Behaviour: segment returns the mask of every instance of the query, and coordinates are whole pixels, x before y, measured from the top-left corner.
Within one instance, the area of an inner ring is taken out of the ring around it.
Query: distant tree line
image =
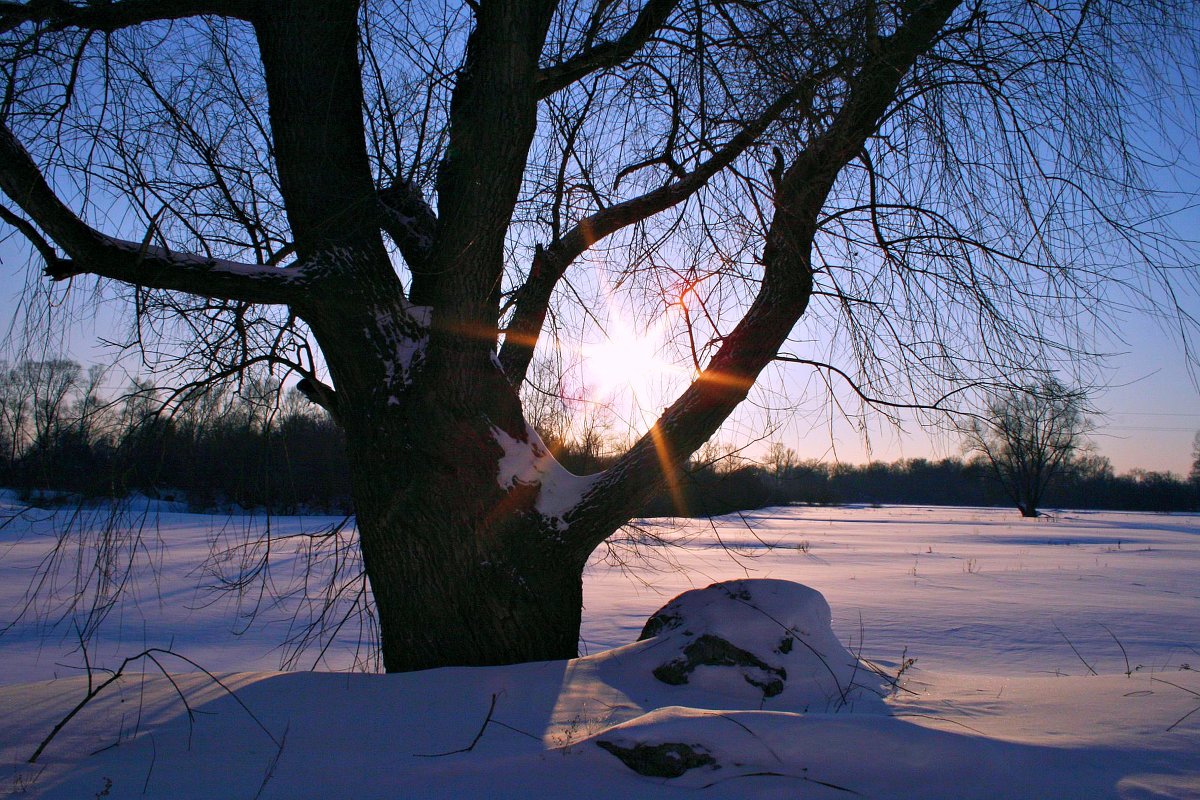
[[[734,448],[713,445],[698,453],[675,487],[658,494],[644,510],[644,516],[709,516],[768,506],[793,504],[834,505],[851,503],[968,506],[1013,506],[1012,498],[985,457],[929,459],[919,458],[859,465],[797,459],[793,451],[775,442],[760,463],[738,456]],[[1060,508],[1165,512],[1200,510],[1200,439],[1198,435],[1197,466],[1186,479],[1171,473],[1137,469],[1117,476],[1107,458],[1084,450],[1068,461],[1047,486],[1041,502],[1042,508]],[[550,447],[567,467],[587,463],[593,468],[603,467],[605,459],[594,447],[580,448],[578,441]]]
[[[992,506],[1012,506],[1012,500],[985,459],[977,457],[969,460],[947,458],[935,461],[917,458],[887,463],[875,462],[865,465],[831,464],[809,460],[787,466],[782,472],[763,477],[774,489],[770,503],[787,502],[826,504],[855,503]],[[1067,464],[1047,488],[1040,506],[1050,508],[1156,511],[1193,511],[1200,508],[1200,484],[1171,474],[1138,469],[1116,476],[1107,458],[1086,453]]]
[[[136,379],[109,398],[103,395],[104,372],[63,359],[0,364],[0,485],[15,489],[27,500],[44,500],[55,492],[90,498],[123,497],[133,492],[185,501],[194,511],[228,507],[265,508],[280,512],[352,512],[345,451],[341,432],[323,410],[267,377],[202,387],[172,397]],[[697,453],[680,479],[643,507],[642,516],[710,516],[771,505],[856,503],[1006,506],[1012,503],[986,459],[912,459],[856,465],[800,460],[785,445],[774,443],[760,463],[742,457],[731,448],[713,444]],[[1106,458],[1082,450],[1067,463],[1046,490],[1042,507],[1150,511],[1190,511],[1200,509],[1200,438],[1198,434],[1195,467],[1186,479],[1170,473],[1137,470],[1117,476]],[[573,427],[562,423],[541,432],[546,443],[565,467],[582,475],[603,469],[620,448],[593,418]]]
[[[195,388],[173,398],[136,379],[111,398],[102,395],[103,371],[94,367],[85,371],[78,363],[63,359],[0,364],[0,484],[17,490],[25,500],[44,501],[56,492],[91,498],[122,497],[134,491],[155,497],[184,500],[196,511],[233,506],[281,511],[350,511],[348,472],[341,431],[324,412],[268,378]]]

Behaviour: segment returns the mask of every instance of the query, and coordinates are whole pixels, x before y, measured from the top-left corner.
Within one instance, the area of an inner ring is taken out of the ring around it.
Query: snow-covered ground
[[[1200,517],[1065,511],[1031,522],[1006,509],[870,507],[770,509],[713,521],[646,521],[592,561],[585,585],[584,647],[588,655],[574,661],[386,676],[342,672],[364,658],[356,616],[337,635],[294,655],[305,622],[321,614],[340,621],[360,587],[353,564],[327,554],[340,518],[271,517],[270,571],[265,582],[252,580],[266,550],[246,544],[269,520],[188,515],[163,504],[141,503],[115,522],[36,510],[17,515],[9,502],[0,532],[0,794],[54,797],[278,798],[536,798],[565,796],[779,798],[1200,798]],[[93,688],[126,657],[161,648],[134,662],[62,728],[32,765],[26,760],[89,691],[78,631],[88,631]],[[649,616],[681,592],[731,580],[725,589],[693,595],[667,612],[657,636],[635,643]],[[344,593],[327,597],[320,581],[301,582],[309,562],[321,576],[342,565]],[[91,549],[61,548],[47,561],[54,535],[68,523]],[[729,666],[695,666],[688,660],[715,643]],[[210,589],[238,575],[251,578],[242,591]],[[677,777],[639,775],[626,761],[645,771],[678,771]],[[123,580],[120,602],[95,603],[108,595]],[[298,668],[318,671],[276,672],[288,658]],[[782,583],[801,582],[825,597]],[[94,534],[103,521],[115,536]]]

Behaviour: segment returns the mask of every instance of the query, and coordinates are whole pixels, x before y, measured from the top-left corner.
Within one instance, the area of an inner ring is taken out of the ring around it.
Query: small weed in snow
[[[898,691],[901,686],[902,679],[906,672],[913,668],[917,660],[916,657],[907,657],[907,646],[905,646],[902,651],[899,665],[892,684],[894,689]]]

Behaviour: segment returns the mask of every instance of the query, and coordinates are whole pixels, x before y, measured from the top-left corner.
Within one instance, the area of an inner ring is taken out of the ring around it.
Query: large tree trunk
[[[346,430],[361,548],[380,623],[384,666],[390,672],[454,665],[486,665],[569,658],[576,656],[582,606],[582,572],[588,554],[566,535],[563,521],[544,514],[554,476],[569,505],[577,480],[560,469],[522,420],[516,394],[490,358],[471,374],[459,377],[453,383],[473,385],[473,392],[445,385],[445,379],[418,369],[405,387],[393,387],[382,402],[354,401],[341,390],[340,416]]]
[[[471,508],[481,487],[445,481],[438,495],[422,498],[401,491],[390,500],[374,490],[370,501],[359,495],[358,531],[379,619],[384,667],[390,672],[456,665],[492,665],[576,657],[581,617],[583,564],[561,552],[535,518],[501,520],[504,531],[494,531],[491,521],[452,513],[453,507]],[[379,482],[378,488],[409,482],[394,476]]]
[[[453,98],[450,144],[438,174],[439,215],[427,258],[419,259],[407,298],[379,253],[378,237],[352,237],[336,251],[357,280],[338,284],[339,303],[323,295],[310,306],[296,308],[318,338],[336,387],[336,413],[346,431],[362,551],[380,621],[384,662],[388,671],[568,658],[576,655],[582,602],[581,573],[591,551],[632,516],[646,496],[673,480],[680,466],[728,418],[781,347],[808,304],[813,288],[811,253],[819,213],[842,167],[857,155],[891,102],[899,79],[955,8],[956,0],[941,0],[917,13],[856,76],[850,97],[838,117],[778,179],[776,209],[762,254],[763,278],[758,295],[699,376],[616,465],[592,481],[568,475],[547,453],[523,419],[515,387],[525,370],[512,358],[508,377],[496,355],[505,237],[537,119],[536,62],[552,4],[483,4]]]

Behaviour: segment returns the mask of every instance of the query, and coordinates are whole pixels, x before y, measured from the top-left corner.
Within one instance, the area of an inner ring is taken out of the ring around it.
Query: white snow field
[[[292,662],[301,671],[277,672],[302,621],[323,610],[340,620],[361,585],[348,561],[344,594],[326,598],[320,580],[302,581],[308,552],[339,519],[311,517],[208,518],[146,501],[113,523],[107,541],[88,533],[89,552],[54,547],[54,529],[92,532],[103,515],[74,519],[70,510],[19,512],[9,498],[0,531],[0,796],[70,798],[674,798],[1200,798],[1200,516],[1067,512],[1025,521],[1013,510],[906,507],[776,508],[707,521],[643,520],[613,551],[597,553],[585,581],[584,657],[572,661],[388,675],[347,672],[363,655],[357,618]],[[255,569],[266,549],[238,546],[242,535],[267,529],[273,539],[267,584],[251,582],[241,594],[202,588]],[[134,660],[60,728],[32,764],[27,760],[90,692],[78,630],[91,632],[87,653],[94,690],[128,657],[154,647],[151,657]],[[638,642],[647,619],[679,593],[725,582],[670,604]],[[122,580],[122,600],[105,606],[94,598]],[[96,551],[107,555],[108,570],[91,570]],[[336,562],[326,557],[314,566],[325,575]],[[81,603],[66,602],[82,583]]]

